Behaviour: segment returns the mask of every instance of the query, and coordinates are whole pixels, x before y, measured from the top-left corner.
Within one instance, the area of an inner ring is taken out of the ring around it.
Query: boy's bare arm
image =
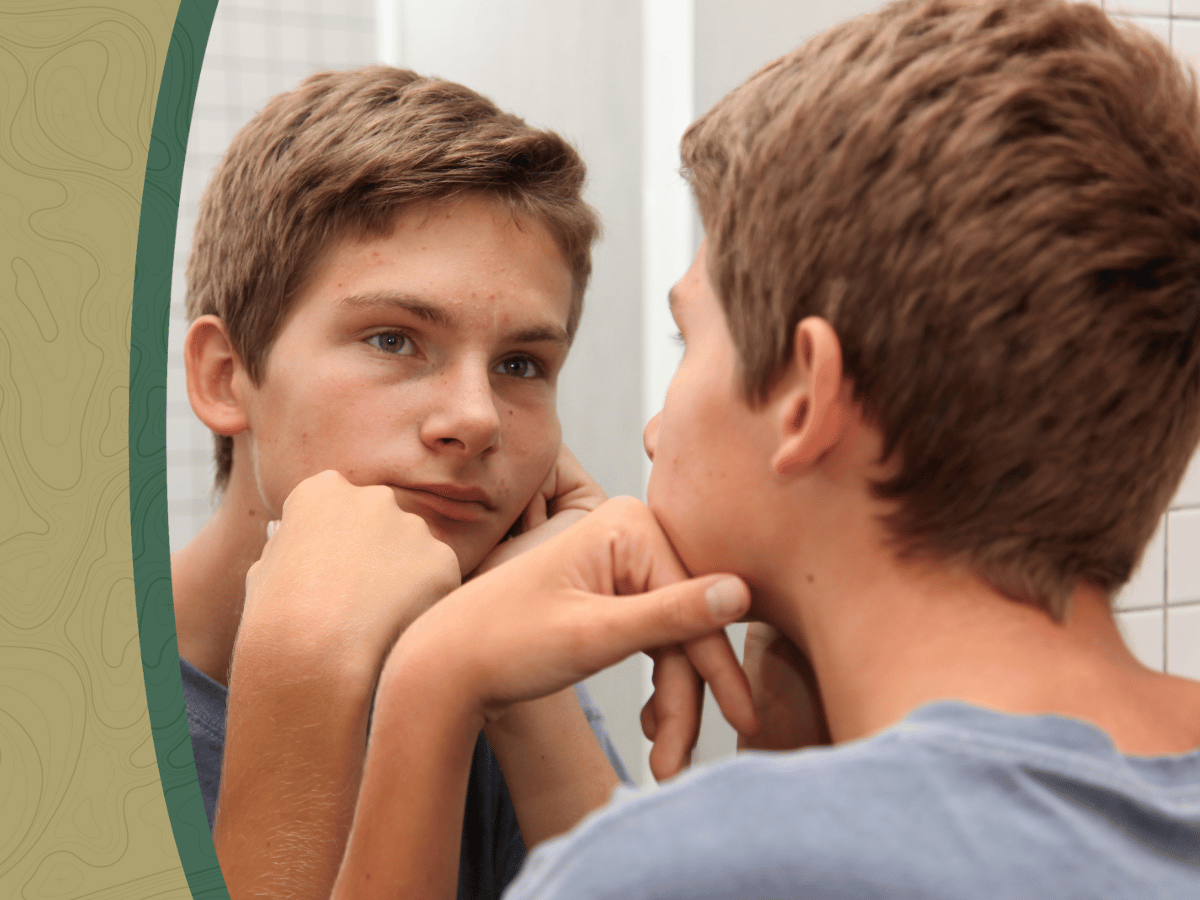
[[[697,653],[705,669],[716,659],[720,671],[704,671],[728,717],[753,717],[748,687],[722,629],[747,611],[750,593],[738,579],[717,575],[689,580],[652,514],[638,502],[625,499],[609,502],[570,529],[454,591],[412,625],[393,648],[384,667],[362,785],[347,850],[333,895],[340,898],[452,897],[456,883],[461,813],[474,737],[483,725],[501,719],[515,703],[554,693],[640,650],[698,641],[724,642],[724,654]],[[658,690],[670,693],[672,681],[661,682]]]
[[[589,725],[573,689],[568,688],[550,696],[514,705],[504,716],[487,724],[484,731],[501,767],[527,849],[568,829],[605,802],[620,782]],[[502,543],[481,563],[472,577],[480,576],[566,529],[605,501],[605,494],[564,444],[555,465],[521,517],[520,533]]]
[[[423,520],[399,509],[389,488],[355,488],[333,471],[303,481],[286,501],[283,522],[247,578],[247,599],[231,669],[227,739],[214,836],[225,880],[234,898],[266,896],[277,898],[328,896],[342,856],[360,781],[371,699],[381,664],[396,637],[422,612],[459,584],[458,564],[452,550],[432,537]]]

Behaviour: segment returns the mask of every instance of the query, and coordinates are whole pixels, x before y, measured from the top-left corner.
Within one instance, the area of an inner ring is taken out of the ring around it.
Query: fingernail
[[[270,520],[266,526],[267,539],[271,539],[275,534],[279,524],[279,520]]]
[[[741,581],[734,577],[726,577],[714,583],[706,590],[705,599],[713,615],[722,619],[728,619],[741,613],[745,597],[745,588]]]

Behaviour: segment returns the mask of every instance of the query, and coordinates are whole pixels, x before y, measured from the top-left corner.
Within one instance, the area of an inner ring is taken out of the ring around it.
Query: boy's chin
[[[657,510],[651,503],[650,508],[663,532],[687,573],[691,577],[699,577],[716,572],[726,572],[731,570],[721,566],[716,554],[705,551],[705,535],[695,533],[695,523],[688,523],[691,527],[676,525],[676,520],[664,511]],[[731,539],[726,535],[722,540],[727,541]]]

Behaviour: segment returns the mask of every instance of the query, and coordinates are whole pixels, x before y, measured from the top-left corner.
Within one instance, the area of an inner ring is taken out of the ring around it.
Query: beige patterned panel
[[[127,462],[129,331],[140,202],[155,100],[178,0],[75,2],[4,0],[0,4],[0,579],[0,898],[140,899],[188,897],[157,775],[138,649],[131,554]]]

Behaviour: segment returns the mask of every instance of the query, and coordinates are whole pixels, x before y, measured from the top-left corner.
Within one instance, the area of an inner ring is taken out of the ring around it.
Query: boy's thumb
[[[748,588],[740,579],[733,576],[722,576],[708,585],[704,593],[704,598],[710,612],[714,618],[724,623],[735,621],[748,610],[750,603],[750,596]]]
[[[625,634],[626,653],[693,640],[737,620],[748,611],[750,604],[749,588],[739,579],[728,574],[683,580],[640,595],[623,597],[624,601],[607,605],[608,614],[620,621],[616,628]]]

